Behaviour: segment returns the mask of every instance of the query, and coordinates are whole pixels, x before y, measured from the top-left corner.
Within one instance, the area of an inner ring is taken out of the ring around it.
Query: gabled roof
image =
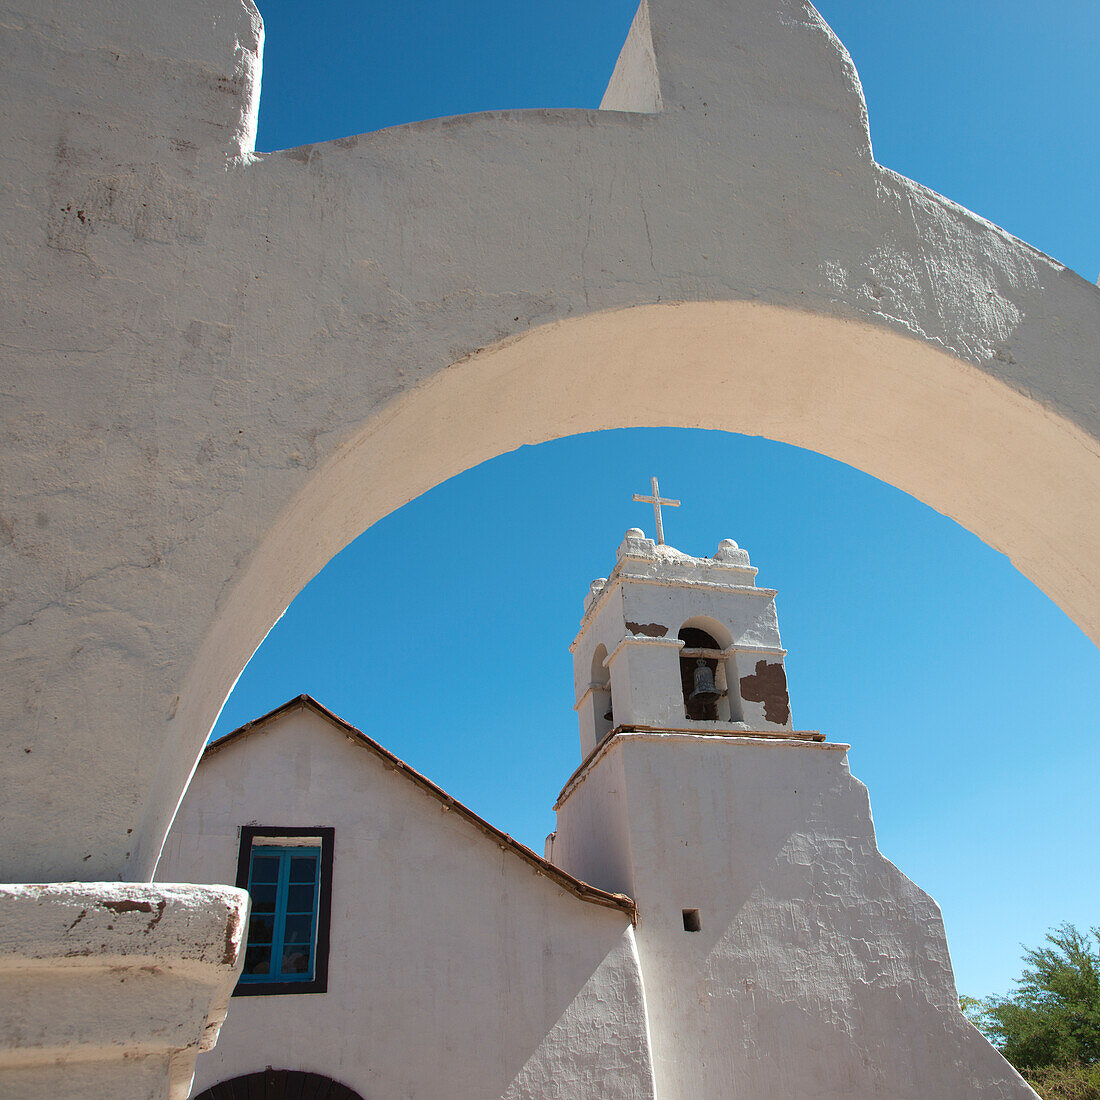
[[[384,765],[400,774],[438,801],[447,809],[456,813],[497,844],[533,867],[536,872],[550,879],[583,901],[623,911],[636,923],[638,915],[634,901],[625,895],[603,891],[572,876],[489,823],[358,729],[345,721],[307,694],[301,694],[258,718],[248,722],[208,745],[201,759],[205,761],[230,745],[264,729],[276,720],[298,709],[310,710],[330,723],[356,745],[374,753]]]

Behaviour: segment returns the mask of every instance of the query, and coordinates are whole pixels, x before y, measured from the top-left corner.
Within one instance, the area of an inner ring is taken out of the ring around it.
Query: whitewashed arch
[[[10,598],[0,613],[0,721],[6,813],[0,823],[0,879],[147,879],[178,799],[223,698],[254,647],[304,582],[366,526],[450,475],[517,446],[598,428],[661,424],[762,434],[837,458],[910,492],[1003,551],[1094,638],[1100,637],[1100,593],[1094,567],[1100,542],[1100,292],[1053,260],[873,161],[861,86],[845,49],[804,0],[650,0],[642,5],[600,111],[506,111],[414,125],[261,157],[252,154],[258,92],[260,20],[248,0],[178,0],[123,9],[107,0],[73,0],[61,28],[32,0],[14,0],[2,83],[13,155],[6,177],[5,298],[14,312],[0,458],[5,477],[0,544]],[[35,92],[41,71],[57,74],[48,95]]]
[[[1082,625],[1100,623],[1100,592],[1087,567],[1096,551],[1096,532],[1080,521],[1100,509],[1100,455],[1083,432],[965,363],[923,343],[870,327],[752,303],[684,303],[605,313],[558,324],[491,348],[420,387],[363,429],[315,477],[271,531],[208,638],[184,695],[188,706],[203,707],[197,730],[212,719],[229,687],[222,670],[239,670],[281,610],[321,567],[360,532],[397,507],[456,473],[518,446],[602,428],[668,426],[719,429],[762,436],[814,450],[892,483],[960,523],[1010,559]],[[672,370],[677,386],[663,383]]]

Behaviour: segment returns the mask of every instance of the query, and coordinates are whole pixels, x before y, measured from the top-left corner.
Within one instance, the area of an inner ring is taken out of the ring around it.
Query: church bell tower
[[[731,539],[723,540],[712,558],[695,558],[645,536],[639,528],[627,530],[610,576],[594,581],[585,600],[580,630],[572,646],[582,756],[587,757],[615,730],[660,730],[713,735],[755,733],[764,736],[791,736],[792,719],[775,605],[776,590],[758,587],[748,554]]]
[[[743,774],[752,749],[787,743],[826,748],[821,732],[794,729],[776,609],[776,590],[758,586],[748,552],[731,539],[723,539],[712,557],[694,557],[665,544],[661,508],[680,504],[661,497],[654,477],[651,496],[635,496],[634,500],[653,504],[657,539],[649,539],[640,528],[627,529],[609,576],[593,581],[585,598],[580,628],[571,646],[582,762],[555,803],[559,827],[548,839],[547,856],[581,879],[645,901],[645,878],[662,894],[657,881],[666,856],[674,856],[673,876],[682,875],[699,851],[686,860],[666,851],[641,867],[637,858],[652,831],[663,842],[676,833],[671,822],[659,827],[654,817],[667,787],[694,821],[702,804],[727,802],[744,777],[724,777],[732,769]],[[700,882],[707,883],[707,867],[697,867]]]
[[[906,1100],[968,1100],[975,1096],[1006,1098],[1033,1094],[961,1015],[940,914],[934,902],[878,852],[866,788],[849,773],[846,746],[793,726],[773,590],[759,587],[746,550],[725,539],[712,557],[693,557],[664,544],[659,507],[679,503],[662,500],[653,481],[656,541],[636,529],[627,531],[609,576],[592,583],[572,648],[582,761],[559,794],[547,855],[561,868],[595,886],[629,895],[636,903],[635,939],[644,985],[657,1097],[661,1099],[890,1096]]]

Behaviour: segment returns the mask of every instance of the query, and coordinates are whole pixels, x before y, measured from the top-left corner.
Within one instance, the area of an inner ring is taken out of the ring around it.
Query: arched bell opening
[[[615,724],[610,672],[605,663],[608,655],[605,645],[601,644],[596,647],[592,661],[590,688],[592,695],[592,707],[594,743],[598,745],[612,730]]]
[[[739,676],[730,633],[719,621],[703,616],[696,616],[685,621],[677,636],[684,644],[680,652],[681,685],[684,697],[685,713],[688,721],[713,721],[735,723],[743,721],[743,710],[739,692]]]
[[[728,697],[723,649],[711,633],[696,627],[683,627],[677,635],[684,644],[679,659],[685,714],[689,721],[720,721],[719,703]],[[725,708],[725,720],[728,720],[728,701]]]

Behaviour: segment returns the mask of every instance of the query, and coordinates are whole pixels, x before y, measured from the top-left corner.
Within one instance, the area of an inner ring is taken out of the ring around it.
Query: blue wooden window
[[[252,905],[242,983],[309,982],[314,979],[321,856],[321,847],[298,847],[254,846],[251,850],[248,884]]]

